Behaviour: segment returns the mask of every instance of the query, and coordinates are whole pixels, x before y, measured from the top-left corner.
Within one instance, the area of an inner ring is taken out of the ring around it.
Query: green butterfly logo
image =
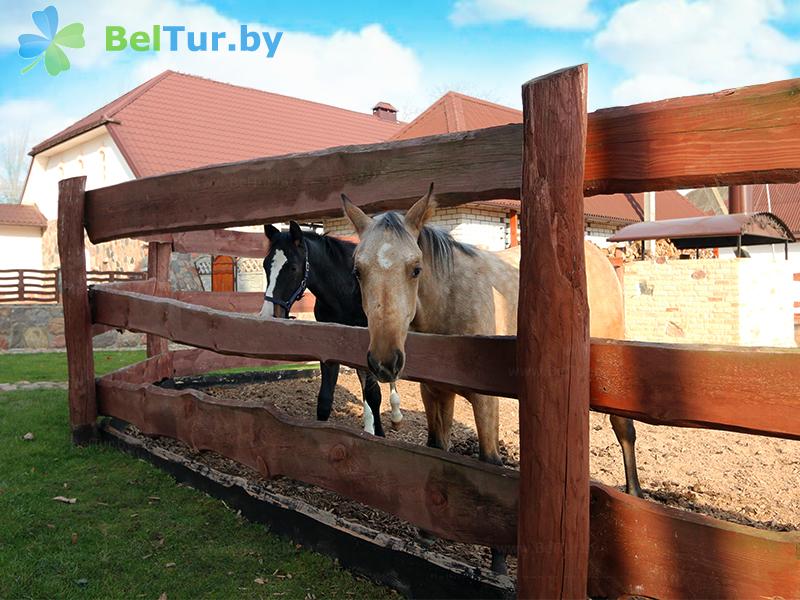
[[[24,74],[33,69],[43,58],[47,72],[53,77],[64,71],[69,70],[70,63],[61,46],[72,48],[81,48],[85,47],[84,32],[84,24],[75,22],[58,31],[58,14],[55,6],[49,6],[43,10],[32,12],[32,18],[34,23],[43,35],[33,34],[24,34],[19,36],[19,55],[26,59],[35,59],[20,72]]]

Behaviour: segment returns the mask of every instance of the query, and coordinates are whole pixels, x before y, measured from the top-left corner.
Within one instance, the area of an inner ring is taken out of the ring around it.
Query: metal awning
[[[742,213],[635,223],[623,228],[608,238],[609,242],[640,241],[658,239],[669,239],[679,250],[727,247],[735,247],[771,244],[787,244],[797,241],[791,231],[782,220],[772,213],[762,212],[747,214]]]

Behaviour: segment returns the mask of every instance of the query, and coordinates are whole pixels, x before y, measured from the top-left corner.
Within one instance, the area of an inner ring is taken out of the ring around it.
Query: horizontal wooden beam
[[[174,299],[154,297],[101,286],[95,289],[92,297],[94,323],[157,335],[182,343],[224,354],[237,354],[257,358],[334,361],[351,366],[365,368],[368,343],[368,329],[313,322],[278,319],[266,319],[187,304]],[[514,374],[514,337],[447,336],[411,333],[406,341],[407,363],[403,378],[436,382],[453,388],[512,397],[516,395],[516,378]]]
[[[179,301],[224,311],[240,313],[260,313],[264,301],[262,292],[221,292],[189,291],[175,291],[170,295]]]
[[[590,551],[588,596],[606,598],[633,597],[658,598],[800,598],[800,534],[766,531],[730,523],[636,498],[602,485],[594,484],[591,488],[590,517]]]
[[[361,206],[372,211],[406,207],[425,192],[430,182],[435,180],[439,204],[445,206],[476,200],[519,197],[521,130],[517,124],[412,140],[328,149],[302,154],[264,158],[136,180],[92,191],[87,204],[87,232],[94,243],[124,237],[286,220],[290,217],[312,219],[341,215],[340,193],[346,193]]]
[[[165,436],[180,440],[197,449],[212,450],[254,469],[267,478],[283,476],[317,485],[396,516],[445,539],[502,547],[513,547],[516,539],[517,472],[437,450],[384,439],[336,426],[318,423],[306,423],[280,415],[271,407],[256,407],[237,401],[212,397],[195,390],[176,391],[101,377],[97,385],[99,412],[135,424],[143,433]]]
[[[434,180],[441,207],[479,200],[520,198],[522,147],[522,124],[512,124],[493,128],[370,145],[339,147],[302,154],[263,158],[134,180],[87,192],[87,232],[94,243],[125,237],[280,221],[290,218],[315,219],[341,215],[339,193],[347,193],[356,204],[369,211],[408,208]],[[584,186],[585,195],[750,183],[800,182],[800,138],[795,134],[800,126],[800,80],[796,79],[708,94],[596,111],[589,114]]]
[[[586,195],[622,192],[635,192],[754,183],[800,182],[800,138],[797,134],[800,123],[800,78],[726,90],[716,93],[671,99],[630,106],[598,110],[589,115],[584,190]]]
[[[795,439],[800,439],[800,350],[790,349],[672,345],[593,339],[591,350],[591,409],[612,413],[659,425],[720,429]]]
[[[628,341],[591,339],[591,409],[625,416],[654,424],[729,430],[800,440],[800,350],[652,344]],[[173,299],[161,298],[125,291],[126,283],[93,288],[93,316],[96,324],[159,335],[179,342],[227,354],[286,360],[335,360],[354,367],[366,367],[367,329],[312,322],[266,319],[188,304]],[[407,362],[404,378],[436,382],[457,389],[478,391],[508,397],[518,397],[514,337],[443,336],[411,333],[406,344]],[[202,301],[213,292],[183,297]],[[148,282],[134,282],[133,287],[146,288]],[[226,299],[220,306],[237,300]]]
[[[189,253],[202,253],[214,255],[228,255],[249,258],[263,258],[267,255],[269,246],[265,233],[244,232],[216,229],[201,231],[190,231],[179,233],[146,236],[140,239],[146,242],[153,242],[170,243],[174,252]]]

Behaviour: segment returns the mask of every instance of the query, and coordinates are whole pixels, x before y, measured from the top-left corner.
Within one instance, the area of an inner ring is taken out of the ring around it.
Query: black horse
[[[270,243],[269,251],[263,263],[267,281],[264,303],[261,313],[263,317],[288,318],[293,305],[308,288],[316,298],[314,314],[317,321],[367,327],[367,319],[362,307],[361,294],[358,282],[353,273],[353,255],[356,245],[350,242],[302,230],[296,222],[291,221],[289,232],[282,232],[272,225],[264,225],[265,233]],[[381,393],[379,384],[368,370],[357,370],[361,382],[364,402],[364,429],[376,435],[384,436],[380,415]],[[321,367],[321,384],[317,401],[317,419],[323,421],[329,419],[340,366],[337,362],[322,362]],[[399,398],[393,384],[391,397],[393,425],[398,425],[402,417],[399,408]]]

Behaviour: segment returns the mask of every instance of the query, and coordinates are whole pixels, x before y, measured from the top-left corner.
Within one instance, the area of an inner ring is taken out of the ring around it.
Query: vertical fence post
[[[75,177],[59,181],[59,204],[57,230],[62,277],[62,290],[69,382],[68,386],[70,423],[74,444],[84,444],[96,439],[97,433],[96,425],[97,409],[95,390],[90,304],[87,290],[84,233],[85,177]]]
[[[55,303],[60,303],[61,299],[61,273],[60,269],[56,269],[54,272],[55,299]]]
[[[518,598],[586,598],[589,530],[588,427],[589,395],[589,350],[587,290],[583,242],[583,179],[587,121],[586,104],[587,66],[582,64],[535,79],[523,85],[524,139],[522,186],[522,232],[517,358],[520,371],[520,488],[518,536]]]
[[[147,277],[156,279],[156,295],[167,295],[169,292],[169,276],[172,247],[171,243],[150,242],[148,245],[148,258]],[[154,335],[149,334],[146,336],[147,356],[151,357],[168,351],[168,340]]]
[[[18,297],[19,301],[25,301],[25,287],[24,270],[18,270]]]

